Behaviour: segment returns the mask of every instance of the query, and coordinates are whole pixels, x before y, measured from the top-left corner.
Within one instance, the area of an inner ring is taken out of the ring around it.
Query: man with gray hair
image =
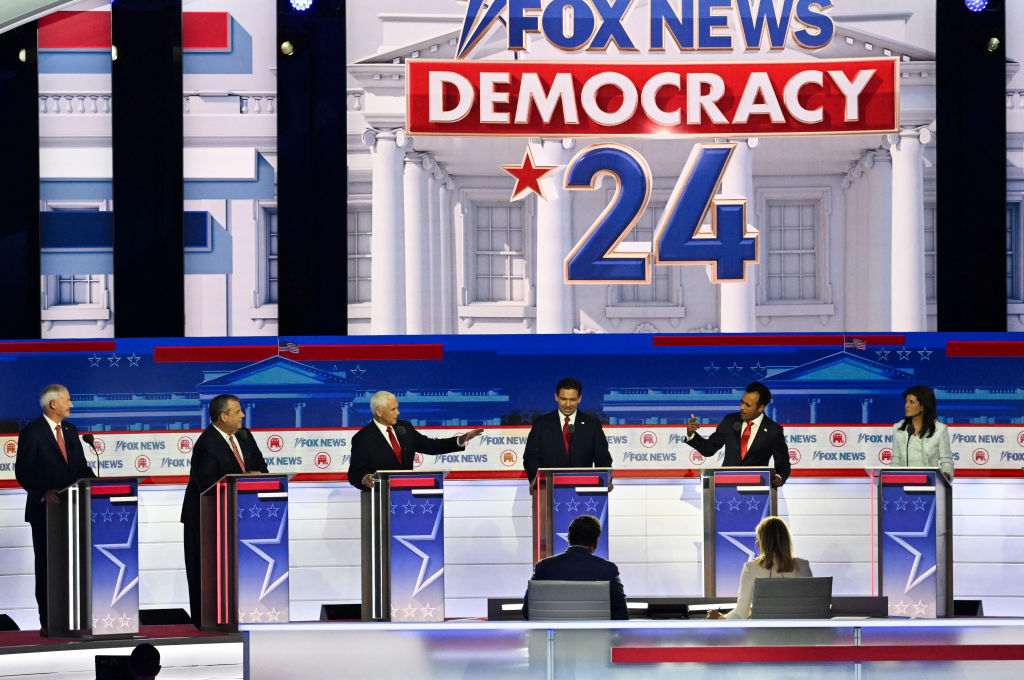
[[[66,420],[73,406],[68,389],[64,385],[52,384],[44,388],[38,397],[43,414],[26,425],[19,434],[17,456],[15,464],[16,480],[27,492],[25,519],[31,527],[35,561],[36,592],[42,636],[48,636],[47,597],[47,560],[46,505],[58,503],[58,492],[80,479],[96,477],[87,464],[77,428]]]
[[[440,439],[432,439],[416,431],[410,422],[398,419],[399,411],[397,398],[391,392],[378,391],[369,399],[373,419],[353,437],[348,478],[352,485],[364,492],[373,488],[373,474],[379,470],[412,470],[416,452],[437,455],[462,450],[467,442],[483,432],[483,428],[477,428],[459,436]],[[371,506],[369,493],[361,493],[362,618],[369,621],[372,610],[372,579],[369,568],[372,552]]]
[[[391,392],[378,391],[369,399],[373,420],[365,426],[353,437],[348,477],[351,484],[363,492],[372,488],[372,475],[378,470],[412,470],[416,452],[437,455],[462,450],[467,442],[483,432],[483,428],[477,428],[459,436],[442,439],[432,439],[417,432],[410,422],[398,419],[399,411],[397,398]]]

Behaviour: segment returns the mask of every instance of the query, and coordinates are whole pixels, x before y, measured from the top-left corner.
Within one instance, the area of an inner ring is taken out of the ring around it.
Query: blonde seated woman
[[[745,619],[750,617],[755,578],[792,578],[813,576],[808,561],[793,556],[791,535],[787,525],[780,517],[770,516],[762,520],[756,528],[757,549],[761,552],[758,557],[745,563],[742,570],[736,608],[724,615],[716,610],[708,610],[707,619]]]

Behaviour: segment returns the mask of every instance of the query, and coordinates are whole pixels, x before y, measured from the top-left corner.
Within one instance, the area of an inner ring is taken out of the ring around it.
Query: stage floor
[[[223,680],[243,678],[243,649],[242,636],[200,632],[190,625],[166,625],[162,626],[142,626],[138,635],[131,639],[82,641],[64,638],[42,638],[37,630],[11,631],[0,632],[0,680],[22,680],[42,678],[58,678],[70,680],[92,680],[95,676],[95,656],[99,654],[128,655],[134,646],[142,642],[149,642],[160,650],[162,669],[159,680],[194,680],[202,678]]]

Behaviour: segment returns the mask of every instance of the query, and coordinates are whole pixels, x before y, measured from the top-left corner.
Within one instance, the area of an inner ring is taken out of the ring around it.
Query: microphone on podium
[[[95,439],[93,433],[86,433],[82,435],[82,440],[87,444],[88,444],[93,451],[96,458],[96,476],[101,477],[99,456],[100,455],[96,448],[94,443]]]

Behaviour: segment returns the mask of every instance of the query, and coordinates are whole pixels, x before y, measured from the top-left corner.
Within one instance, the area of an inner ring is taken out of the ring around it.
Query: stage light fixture
[[[965,0],[965,5],[970,11],[975,12],[979,12],[985,9],[988,4],[988,0]]]
[[[291,7],[298,11],[305,11],[309,9],[313,4],[313,0],[290,0]]]

